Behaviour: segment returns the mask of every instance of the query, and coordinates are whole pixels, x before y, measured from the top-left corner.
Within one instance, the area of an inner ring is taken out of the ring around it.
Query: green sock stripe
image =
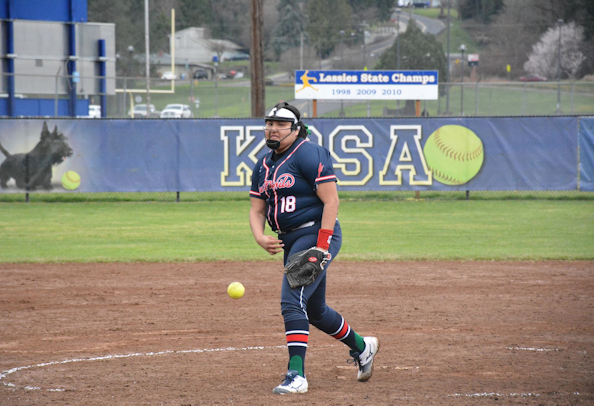
[[[290,358],[289,365],[289,370],[297,370],[299,375],[304,377],[303,359],[300,355],[295,355]]]
[[[365,343],[363,337],[362,337],[356,333],[354,333],[355,335],[355,342],[360,352],[363,352],[365,348]]]

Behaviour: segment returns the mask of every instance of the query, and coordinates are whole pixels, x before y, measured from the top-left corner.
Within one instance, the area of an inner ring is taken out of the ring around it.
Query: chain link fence
[[[245,66],[242,70],[232,70],[224,74],[218,73],[216,79],[185,79],[173,80],[151,79],[148,87],[145,78],[133,77],[112,77],[84,76],[78,77],[77,96],[79,101],[92,105],[101,105],[101,98],[105,96],[106,118],[146,118],[146,111],[134,111],[135,105],[146,105],[148,98],[155,109],[150,112],[151,118],[159,118],[163,110],[170,104],[187,104],[193,118],[243,118],[251,116],[251,95],[249,78],[243,74],[249,69]],[[561,115],[594,115],[594,81],[530,82],[501,82],[487,81],[457,82],[439,84],[439,100],[421,101],[423,115],[436,117],[459,116],[534,116]],[[317,117],[398,117],[415,115],[413,102],[400,100],[387,101],[319,100],[317,106]],[[63,117],[68,114],[60,108],[69,98],[71,76],[59,75],[3,74],[14,78],[17,90],[23,82],[44,83],[44,89],[51,85],[55,90],[55,94],[15,94],[16,102],[44,105],[35,115],[46,117]],[[281,101],[290,101],[294,99],[294,83],[289,80],[286,74],[271,75],[266,81],[266,107],[271,106]],[[312,117],[314,112],[312,101],[298,100],[294,102],[299,106],[306,117]],[[100,93],[102,79],[109,94]],[[0,96],[0,103],[6,103],[7,94]],[[91,117],[95,112],[88,114],[76,114],[80,117]]]
[[[145,78],[106,78],[91,76],[81,78],[87,89],[77,98],[85,100],[91,106],[102,105],[106,106],[105,117],[113,119],[145,118],[146,114],[135,112],[135,106],[146,104],[148,97],[156,109],[147,115],[152,118],[160,118],[162,111],[170,104],[185,104],[191,113],[187,118],[248,118],[251,112],[250,81],[245,75],[221,76],[209,79],[189,79],[171,80],[151,79],[148,94]],[[422,117],[515,116],[594,115],[594,82],[584,81],[540,82],[479,82],[459,82],[440,84],[439,100],[421,102]],[[37,202],[146,201],[181,202],[223,200],[250,200],[247,191],[240,192],[84,193],[54,193],[47,191],[0,194],[0,202]],[[454,191],[450,192],[424,191],[340,191],[342,200],[408,200],[437,199],[441,200],[486,199],[594,199],[593,192],[571,191]],[[387,117],[410,117],[415,115],[414,104],[409,101],[363,101],[319,100],[317,104],[317,117],[326,118]],[[62,75],[14,75],[14,81],[42,80],[55,82],[55,95],[16,94],[16,100],[46,104],[41,116],[45,118],[65,118],[60,106],[66,102],[71,77]],[[266,85],[266,108],[280,101],[293,101],[294,84],[270,75]],[[295,104],[299,107],[305,119],[314,117],[313,101],[295,100]],[[96,89],[112,89],[109,95],[102,94]],[[79,114],[79,118],[90,119],[93,113]],[[0,103],[6,103],[6,94],[0,97]],[[109,85],[102,87],[99,83],[102,79]]]

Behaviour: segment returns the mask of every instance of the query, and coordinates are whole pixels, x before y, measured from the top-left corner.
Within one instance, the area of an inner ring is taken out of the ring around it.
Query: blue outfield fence
[[[311,131],[310,140],[330,149],[341,191],[594,191],[594,117],[563,117],[449,118],[358,118],[305,120]],[[47,192],[72,193],[122,192],[206,192],[248,191],[253,165],[268,150],[265,145],[261,119],[132,120],[122,119],[94,120],[7,119],[0,121],[0,142],[5,158],[0,164],[1,193]]]

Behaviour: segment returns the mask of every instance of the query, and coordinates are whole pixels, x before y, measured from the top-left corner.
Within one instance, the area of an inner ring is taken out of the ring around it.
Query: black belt
[[[281,235],[284,234],[295,231],[300,229],[305,228],[312,226],[316,224],[316,221],[309,221],[311,222],[307,222],[293,229],[286,231],[277,231],[277,234]]]

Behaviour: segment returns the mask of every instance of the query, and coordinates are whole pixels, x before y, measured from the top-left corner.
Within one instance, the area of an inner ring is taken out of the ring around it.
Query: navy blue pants
[[[331,334],[332,324],[336,325],[336,320],[341,317],[336,311],[326,305],[326,277],[329,266],[340,250],[342,242],[342,235],[340,225],[337,220],[329,247],[329,251],[332,256],[330,261],[326,265],[323,271],[312,284],[299,288],[291,289],[285,276],[283,278],[281,297],[281,310],[285,323],[297,320],[306,320],[317,328]],[[284,263],[286,264],[288,257],[297,252],[316,246],[318,233],[321,227],[320,223],[278,236],[284,242]]]

